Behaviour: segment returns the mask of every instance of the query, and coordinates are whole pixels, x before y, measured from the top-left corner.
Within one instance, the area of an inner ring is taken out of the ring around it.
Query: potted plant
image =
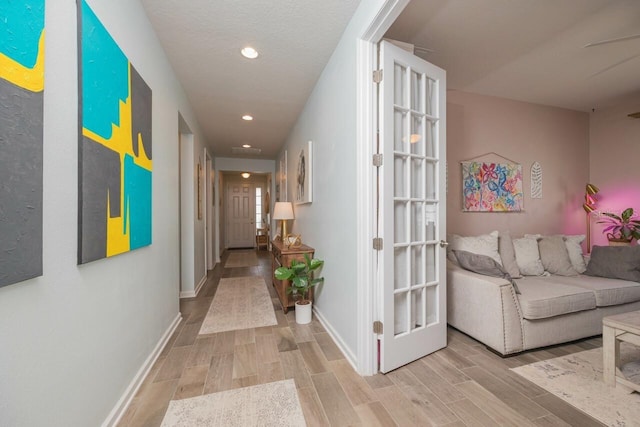
[[[607,226],[603,229],[603,233],[606,234],[609,240],[609,244],[613,246],[620,245],[628,245],[633,239],[640,240],[640,219],[633,219],[634,213],[633,208],[627,208],[619,215],[607,212],[601,213],[606,217],[597,223],[605,224]]]
[[[304,254],[304,262],[292,260],[290,267],[280,266],[275,271],[275,277],[279,280],[290,280],[291,285],[287,290],[288,294],[292,294],[297,298],[295,305],[296,322],[299,324],[306,324],[311,322],[312,310],[312,304],[309,298],[309,290],[324,280],[324,278],[314,278],[314,272],[324,264],[324,261],[315,258],[311,259],[308,254]]]

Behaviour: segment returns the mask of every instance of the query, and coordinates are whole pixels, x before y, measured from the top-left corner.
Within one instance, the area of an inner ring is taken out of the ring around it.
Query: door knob
[[[449,244],[448,242],[444,240],[440,240],[439,244],[441,245],[439,246],[443,248],[448,246]]]

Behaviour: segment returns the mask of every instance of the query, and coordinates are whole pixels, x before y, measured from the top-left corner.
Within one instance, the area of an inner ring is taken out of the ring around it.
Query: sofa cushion
[[[448,258],[454,262],[458,262],[452,251],[455,250],[461,250],[482,255],[488,256],[492,258],[501,265],[503,264],[498,251],[498,231],[494,231],[489,234],[477,236],[460,236],[454,234],[447,238],[449,242],[448,251]]]
[[[535,239],[525,238],[521,238],[513,240],[517,264],[522,275],[527,276],[538,276],[544,274],[544,268],[541,261],[537,242]]]
[[[516,280],[521,293],[518,297],[522,312],[523,318],[531,320],[542,319],[596,308],[596,299],[594,293],[590,290],[579,287],[561,283],[556,280],[557,276],[549,277],[528,277]]]
[[[491,257],[485,255],[475,254],[467,251],[453,250],[453,252],[456,257],[461,268],[480,274],[495,277],[503,278],[511,282],[517,295],[519,292],[517,285],[507,271]]]
[[[571,262],[574,268],[577,272],[581,274],[585,272],[587,267],[584,259],[581,244],[585,239],[585,235],[565,235],[565,244],[567,248]]]
[[[591,255],[585,274],[591,276],[595,276],[635,281],[640,283],[640,246],[610,246],[606,247],[602,246],[594,246]]]
[[[576,276],[578,273],[573,266],[565,243],[565,238],[562,236],[544,236],[538,240],[538,246],[540,254],[540,258],[545,271],[554,274],[562,276]]]
[[[517,263],[513,242],[509,231],[503,231],[499,233],[498,240],[498,249],[500,257],[502,261],[502,265],[512,278],[518,278],[522,276]]]
[[[640,283],[617,279],[612,279],[583,275],[571,277],[561,277],[557,276],[553,278],[556,282],[568,285],[579,287],[590,290],[594,293],[597,307],[602,307],[622,304],[640,301]]]

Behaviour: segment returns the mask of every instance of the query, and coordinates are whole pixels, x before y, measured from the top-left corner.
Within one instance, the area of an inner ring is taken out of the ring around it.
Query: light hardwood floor
[[[362,378],[356,374],[319,322],[314,319],[310,325],[296,325],[294,310],[284,315],[271,284],[270,255],[265,251],[258,251],[259,265],[245,268],[223,268],[228,252],[209,275],[207,282],[197,298],[182,300],[180,306],[183,320],[146,379],[120,423],[120,427],[159,426],[170,401],[246,386],[294,378],[306,421],[309,426],[483,426],[598,426],[602,424],[509,370],[513,367],[601,346],[601,338],[594,338],[570,344],[530,352],[504,359],[487,350],[482,344],[450,327],[448,333],[448,347],[388,374]],[[213,298],[221,277],[257,276],[264,276],[274,302],[278,324],[274,326],[242,330],[199,336],[198,332]]]

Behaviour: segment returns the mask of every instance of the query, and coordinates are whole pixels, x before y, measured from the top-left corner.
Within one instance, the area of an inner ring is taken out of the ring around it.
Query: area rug
[[[628,393],[618,388],[611,388],[602,381],[603,364],[602,359],[602,347],[531,364],[511,369],[516,373],[562,399],[571,405],[588,414],[605,424],[611,426],[640,426],[640,393]],[[622,342],[621,349],[621,363],[624,373],[628,379],[640,383],[640,348]]]
[[[224,268],[228,268],[249,267],[258,265],[258,261],[255,250],[250,250],[246,251],[234,251],[230,253],[224,266]]]
[[[293,379],[281,381],[226,391],[170,402],[161,426],[168,427],[225,426],[233,427],[258,426],[302,426],[306,425]]]
[[[210,334],[219,332],[268,326],[277,324],[272,302],[264,279],[259,276],[250,276],[252,277],[221,278],[213,300],[201,327],[199,334]]]

